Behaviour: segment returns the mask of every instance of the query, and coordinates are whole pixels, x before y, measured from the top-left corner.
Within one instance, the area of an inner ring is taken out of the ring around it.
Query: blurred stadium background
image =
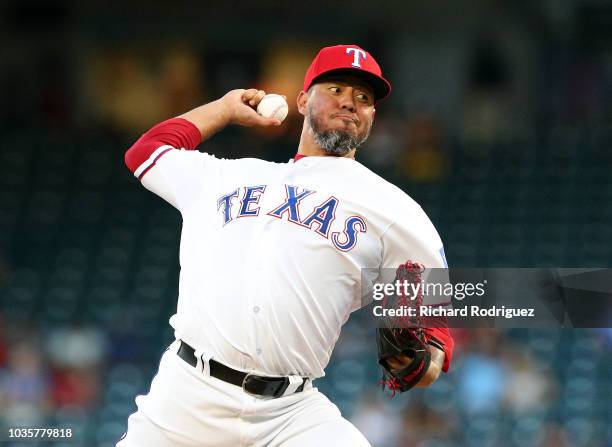
[[[123,165],[123,152],[149,126],[239,87],[256,86],[295,98],[310,60],[321,46],[337,43],[357,43],[375,54],[395,90],[379,107],[371,138],[357,159],[403,188],[424,207],[442,236],[451,267],[603,267],[612,265],[612,2],[600,0],[373,2],[239,2],[49,1],[39,4],[14,0],[1,2],[0,141],[0,425],[76,427],[80,446],[112,446],[125,429],[137,393],[146,392],[161,353],[173,336],[166,321],[176,304],[180,215],[142,188]],[[373,334],[366,332],[358,314],[346,326],[325,377],[316,383],[378,447],[445,447],[468,446],[599,447],[612,445],[612,389],[610,382],[612,331],[608,330],[454,330],[457,344],[453,368],[432,387],[390,399],[379,390]],[[284,162],[295,153],[301,122],[294,109],[283,128],[270,131],[228,129],[203,145],[205,151],[228,157],[252,156]]]

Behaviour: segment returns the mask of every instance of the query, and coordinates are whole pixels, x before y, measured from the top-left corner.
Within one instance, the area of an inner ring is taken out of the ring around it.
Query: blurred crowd
[[[0,417],[0,424],[4,427],[44,427],[57,422],[61,419],[61,414],[81,413],[90,411],[99,404],[104,375],[104,367],[108,360],[108,341],[100,328],[84,325],[69,327],[60,327],[42,332],[28,325],[12,323],[8,325],[0,324],[0,406],[3,410]]]

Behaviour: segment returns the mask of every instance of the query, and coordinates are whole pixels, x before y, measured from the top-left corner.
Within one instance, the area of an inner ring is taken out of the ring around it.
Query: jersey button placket
[[[256,306],[253,306],[252,310],[256,317],[260,312],[261,309],[260,308],[258,305],[254,305]],[[256,350],[256,355],[259,356],[262,354],[262,349],[259,347],[257,347]],[[257,328],[256,331],[256,346],[258,343]],[[256,320],[255,324],[256,328],[260,322]]]
[[[256,279],[254,283],[251,308],[253,318],[255,355],[261,356],[263,351],[260,344],[261,340],[259,332],[265,328],[261,327],[265,324],[265,309],[262,304],[262,299],[264,299],[266,274],[268,269],[266,255],[268,247],[267,241],[271,234],[267,229],[267,225],[264,224],[263,228],[260,227],[259,236],[256,247],[257,258],[254,263],[257,272]]]

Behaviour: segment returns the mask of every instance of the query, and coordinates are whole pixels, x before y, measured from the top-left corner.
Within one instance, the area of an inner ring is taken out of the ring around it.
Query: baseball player
[[[369,446],[368,441],[313,384],[314,379],[322,377],[343,323],[361,306],[362,269],[396,268],[410,259],[427,267],[445,267],[441,238],[419,205],[400,190],[354,160],[356,151],[367,139],[371,129],[377,102],[389,95],[391,87],[372,55],[356,45],[338,45],[321,49],[305,75],[304,87],[297,97],[297,109],[305,118],[296,156],[285,164],[253,159],[227,160],[194,150],[199,144],[227,126],[280,126],[278,119],[262,117],[254,111],[266,92],[255,89],[234,89],[221,98],[152,127],[126,152],[125,163],[144,186],[180,210],[183,221],[180,251],[181,268],[177,312],[169,319],[177,338],[164,353],[148,394],[136,398],[138,410],[128,418],[128,430],[117,447],[224,446]],[[447,328],[425,329],[436,342],[428,345],[431,359],[417,386],[428,386],[450,365],[453,343]],[[401,353],[386,360],[389,367],[398,371],[413,360]]]

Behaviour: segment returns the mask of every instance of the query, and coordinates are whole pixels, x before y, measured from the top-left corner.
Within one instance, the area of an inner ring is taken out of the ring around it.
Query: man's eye
[[[357,96],[360,101],[368,102],[369,98],[368,95],[364,94],[362,94],[357,95]]]
[[[335,93],[338,93],[340,91],[339,87],[338,87],[332,86],[334,87],[330,87],[329,90]]]

